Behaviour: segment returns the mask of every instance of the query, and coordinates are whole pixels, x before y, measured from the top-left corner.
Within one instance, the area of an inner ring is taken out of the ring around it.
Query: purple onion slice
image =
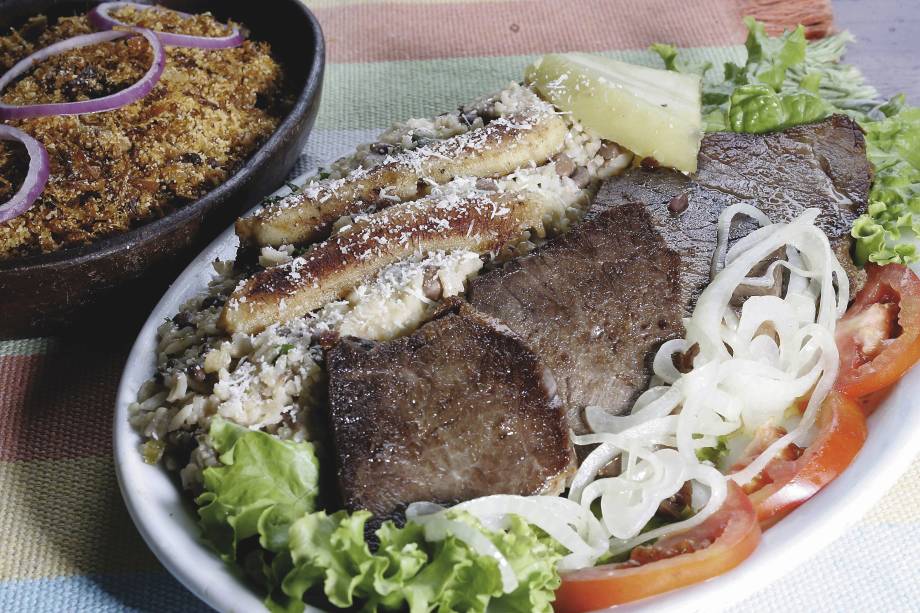
[[[208,49],[217,49],[235,47],[240,45],[245,41],[244,37],[238,28],[233,27],[229,35],[221,37],[212,37],[198,36],[156,31],[157,35],[164,45]],[[116,27],[130,27],[130,25],[120,21],[110,15],[111,10],[127,6],[139,9],[147,9],[172,10],[161,7],[133,2],[104,2],[93,8],[88,15],[90,22],[100,30],[110,30]],[[192,15],[178,11],[172,11],[185,18],[191,17]]]
[[[22,131],[11,126],[0,124],[0,140],[21,142],[25,146],[30,158],[27,175],[22,185],[16,194],[7,202],[0,204],[0,223],[5,222],[23,213],[32,206],[44,189],[49,177],[50,169],[49,157],[44,146],[38,141]]]
[[[0,78],[0,93],[18,77],[29,70],[34,65],[50,57],[75,49],[136,35],[143,36],[149,43],[153,52],[153,60],[151,66],[141,79],[127,88],[110,95],[90,100],[65,103],[53,103],[17,106],[0,102],[0,120],[19,119],[56,115],[73,115],[114,110],[143,98],[152,90],[159,80],[164,69],[166,57],[162,43],[153,32],[147,29],[131,27],[127,30],[97,32],[73,37],[53,44],[38,51],[25,58],[16,64]]]

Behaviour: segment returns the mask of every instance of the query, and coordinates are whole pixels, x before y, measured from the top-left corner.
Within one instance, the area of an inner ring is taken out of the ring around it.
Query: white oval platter
[[[916,366],[897,386],[869,420],[869,438],[853,463],[839,478],[764,534],[762,543],[750,558],[728,573],[693,586],[617,608],[616,613],[712,612],[726,607],[773,582],[830,544],[874,505],[909,466],[920,443],[920,369]],[[213,273],[211,263],[216,259],[231,259],[238,245],[232,227],[227,229],[194,259],[163,296],[143,326],[129,356],[117,393],[114,423],[114,451],[117,476],[127,508],[142,537],[163,565],[195,595],[220,612],[248,612],[262,610],[262,598],[200,540],[196,517],[174,481],[161,466],[146,465],[138,450],[141,439],[128,423],[128,408],[141,384],[153,375],[157,327],[164,319],[172,316],[185,301],[204,290]],[[293,183],[302,184],[308,175],[303,175]],[[275,194],[287,194],[286,187]]]

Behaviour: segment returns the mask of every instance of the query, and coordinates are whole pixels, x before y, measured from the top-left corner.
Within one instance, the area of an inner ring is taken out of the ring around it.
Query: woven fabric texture
[[[308,145],[295,169],[295,175],[312,169],[369,140],[395,120],[436,114],[520,78],[524,67],[540,52],[581,50],[654,65],[657,59],[645,50],[658,40],[690,48],[695,58],[720,62],[741,57],[745,33],[740,16],[748,9],[771,21],[773,30],[790,24],[789,19],[807,21],[814,36],[827,31],[829,12],[827,3],[794,1],[696,0],[692,3],[657,0],[315,0],[309,3],[323,25],[328,45],[328,65],[320,115]],[[132,338],[110,339],[104,343],[46,338],[0,341],[0,611],[191,611],[208,610],[164,570],[141,541],[124,508],[115,480],[110,436],[115,390]],[[920,611],[920,585],[915,571],[920,565],[920,463],[916,463],[890,494],[838,542],[786,578],[731,608],[735,611]]]

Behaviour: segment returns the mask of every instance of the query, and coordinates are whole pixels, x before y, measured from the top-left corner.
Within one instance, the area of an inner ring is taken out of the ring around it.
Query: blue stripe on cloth
[[[109,612],[162,612],[181,611],[185,613],[207,612],[212,611],[165,571],[62,577],[0,583],[0,611],[39,613],[53,613],[74,611]]]

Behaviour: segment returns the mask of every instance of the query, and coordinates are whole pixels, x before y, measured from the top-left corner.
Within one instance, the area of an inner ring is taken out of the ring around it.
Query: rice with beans
[[[263,430],[288,440],[322,440],[316,415],[323,407],[325,393],[322,342],[338,334],[385,341],[411,332],[432,316],[441,300],[464,293],[468,282],[486,267],[534,248],[550,236],[567,231],[583,214],[600,180],[621,171],[632,163],[632,155],[613,144],[590,136],[575,122],[570,121],[564,151],[544,165],[523,168],[498,179],[459,177],[434,191],[446,194],[477,190],[508,192],[527,190],[538,192],[545,205],[543,216],[545,236],[524,235],[523,240],[485,262],[475,253],[463,250],[420,254],[384,268],[377,277],[354,288],[343,300],[330,302],[317,311],[251,335],[242,333],[228,334],[218,327],[218,318],[228,296],[244,276],[231,262],[214,262],[215,275],[206,292],[187,302],[173,318],[162,323],[158,330],[156,375],[144,384],[131,408],[132,424],[144,436],[143,455],[149,462],[164,461],[169,469],[180,470],[184,488],[200,490],[202,468],[217,462],[205,434],[211,419],[217,415],[248,428]],[[339,180],[357,168],[374,166],[396,150],[409,150],[468,131],[529,104],[544,104],[530,90],[516,84],[439,117],[396,123],[373,143],[358,146],[356,152],[320,170],[305,189],[318,182]],[[262,269],[287,263],[299,252],[293,245],[263,247],[257,264]],[[343,217],[334,231],[344,229],[354,220]]]

